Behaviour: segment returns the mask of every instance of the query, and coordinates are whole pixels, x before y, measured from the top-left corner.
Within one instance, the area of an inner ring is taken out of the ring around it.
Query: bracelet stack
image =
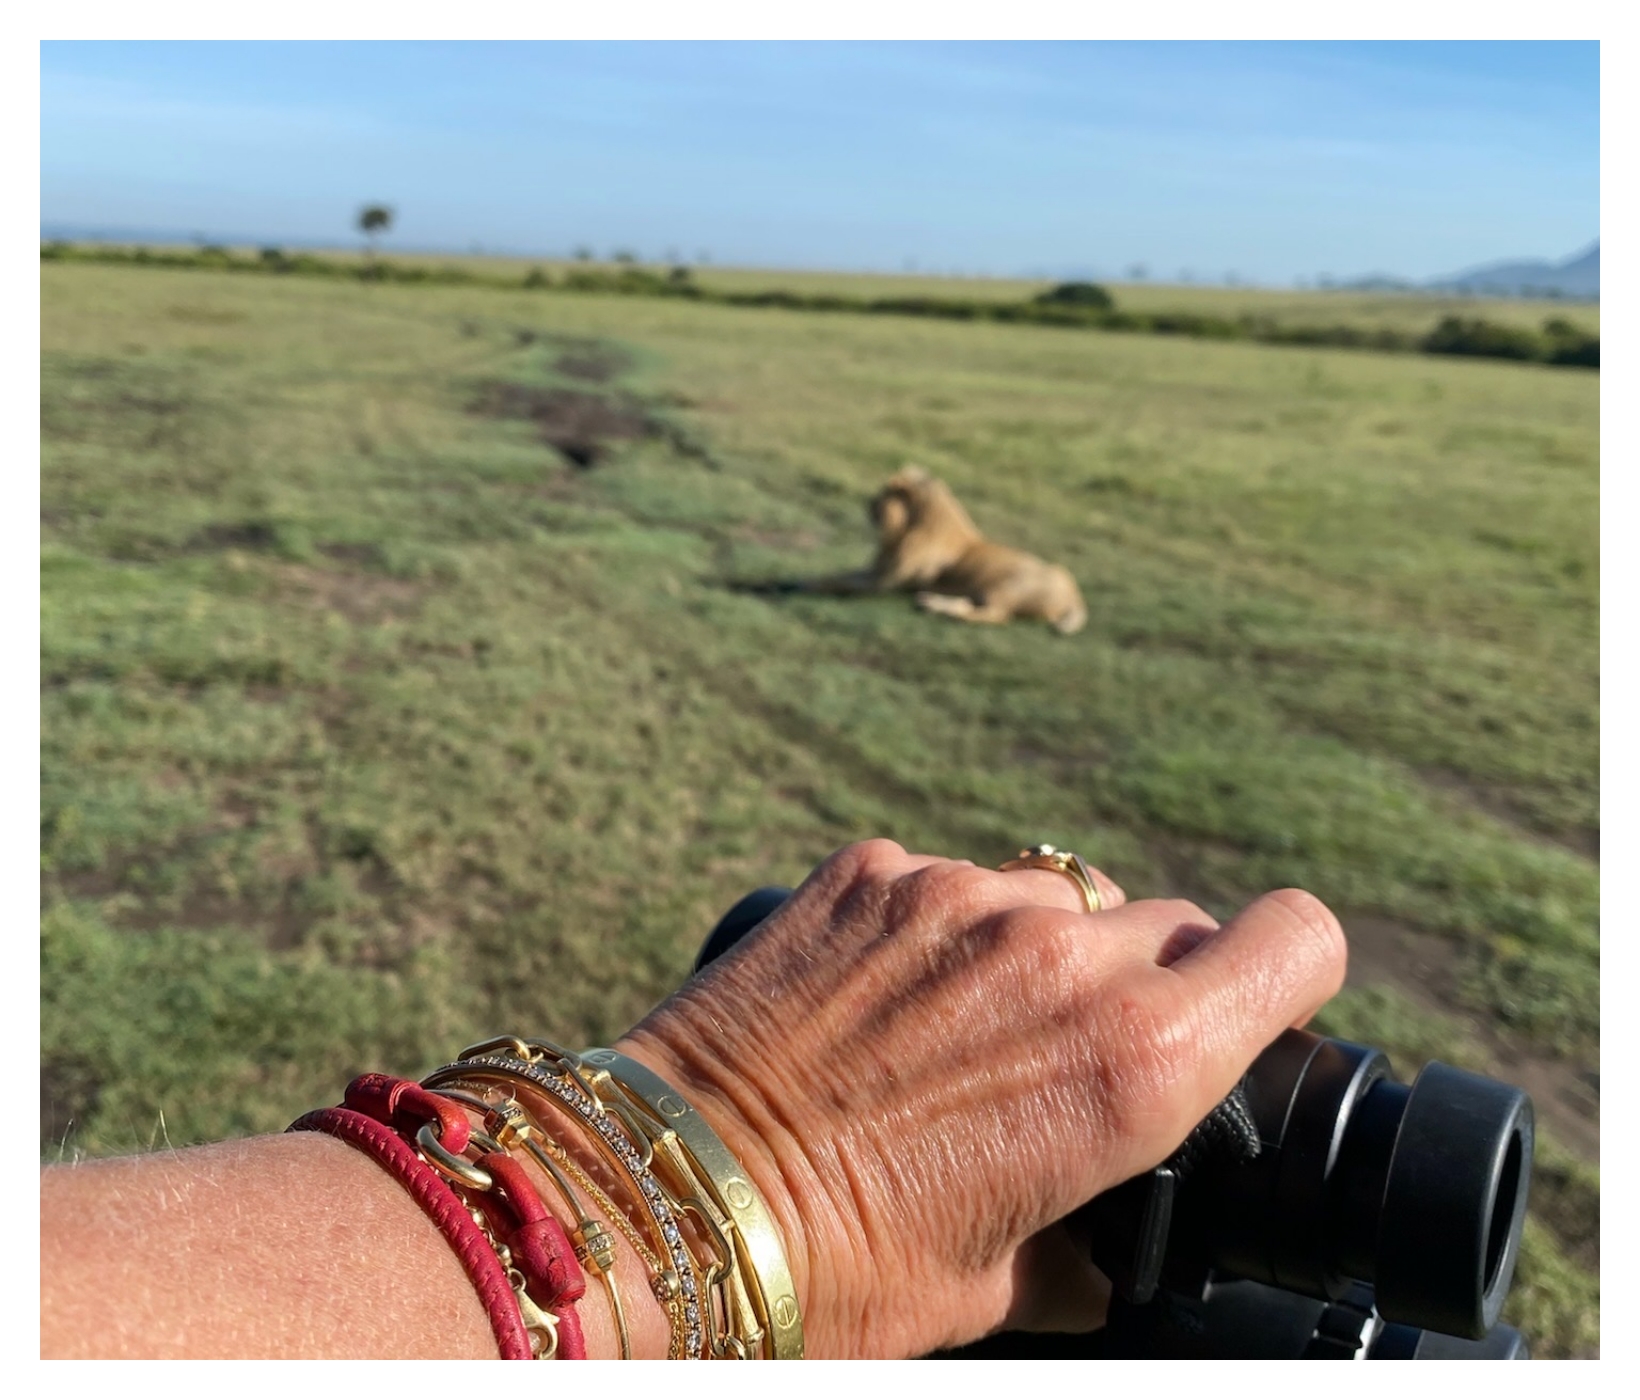
[[[595,1278],[610,1303],[622,1358],[632,1357],[629,1312],[631,1280],[618,1280],[616,1241],[595,1211],[619,1233],[647,1272],[646,1285],[669,1319],[668,1357],[675,1359],[794,1359],[803,1357],[802,1322],[789,1265],[772,1215],[744,1170],[702,1117],[663,1079],[631,1058],[601,1047],[576,1053],[549,1041],[499,1037],[470,1047],[418,1083],[369,1074],[353,1082],[343,1107],[305,1115],[291,1129],[327,1131],[370,1153],[411,1191],[456,1249],[484,1304],[504,1358],[585,1357],[577,1302]],[[549,1181],[569,1228],[548,1213],[527,1165]]]

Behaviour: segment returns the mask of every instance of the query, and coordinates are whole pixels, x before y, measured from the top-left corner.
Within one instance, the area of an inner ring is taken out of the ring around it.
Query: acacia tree
[[[368,254],[371,262],[375,262],[377,237],[390,229],[394,215],[393,208],[379,204],[371,204],[363,207],[358,214],[357,226],[367,239],[368,245]]]

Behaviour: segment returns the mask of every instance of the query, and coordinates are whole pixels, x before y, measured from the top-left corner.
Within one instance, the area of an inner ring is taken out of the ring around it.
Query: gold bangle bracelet
[[[800,1308],[783,1243],[768,1207],[738,1161],[705,1120],[665,1080],[635,1060],[604,1047],[582,1051],[580,1059],[593,1070],[592,1084],[606,1078],[623,1092],[629,1102],[665,1131],[670,1130],[698,1169],[699,1178],[733,1228],[754,1304],[765,1332],[766,1355],[773,1359],[801,1359],[805,1353]]]
[[[663,1259],[670,1258],[671,1264],[657,1281],[656,1294],[673,1319],[674,1341],[670,1352],[675,1356],[699,1357],[707,1335],[702,1280],[676,1223],[673,1204],[649,1170],[650,1144],[627,1129],[626,1119],[618,1112],[606,1113],[595,1092],[583,1092],[575,1073],[548,1066],[565,1053],[542,1042],[526,1042],[507,1037],[463,1050],[461,1059],[432,1072],[421,1083],[433,1091],[455,1081],[521,1083],[543,1090],[596,1131],[587,1135],[602,1157],[632,1182],[636,1202],[655,1225],[657,1246]]]
[[[502,1102],[498,1104],[479,1093],[458,1085],[449,1085],[436,1092],[483,1113],[486,1130],[502,1149],[510,1151],[521,1146],[533,1157],[552,1182],[575,1223],[568,1236],[585,1273],[599,1279],[607,1295],[617,1327],[617,1338],[621,1359],[632,1359],[630,1335],[622,1298],[616,1282],[613,1239],[599,1221],[590,1215],[562,1169],[536,1139],[548,1136],[517,1101],[501,1090]]]

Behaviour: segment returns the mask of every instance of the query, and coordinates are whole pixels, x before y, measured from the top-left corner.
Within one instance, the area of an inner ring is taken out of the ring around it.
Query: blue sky
[[[1599,49],[1595,43],[142,43],[52,42],[41,45],[41,215],[43,225],[348,243],[357,206],[378,199],[397,208],[392,246],[564,253],[578,245],[742,265],[1119,275],[1139,263],[1157,280],[1240,278],[1271,283],[1378,272],[1418,278],[1514,256],[1566,257],[1598,236]]]

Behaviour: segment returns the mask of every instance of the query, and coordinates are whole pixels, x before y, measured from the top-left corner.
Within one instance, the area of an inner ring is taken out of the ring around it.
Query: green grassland
[[[1183,892],[1222,916],[1258,890],[1292,883],[1315,891],[1417,977],[1356,980],[1322,1024],[1387,1048],[1404,1071],[1431,1054],[1495,1073],[1521,1062],[1581,1084],[1598,1066],[1598,375],[1526,365],[727,307],[667,300],[49,265],[42,267],[42,1152],[47,1158],[278,1129],[364,1068],[423,1071],[477,1034],[514,1029],[589,1041],[616,1034],[677,982],[716,916],[749,887],[794,882],[839,843],[870,834],[991,864],[1036,839],[1080,849],[1136,894]],[[908,459],[948,479],[986,531],[1068,564],[1091,606],[1085,633],[967,627],[918,613],[907,600],[769,596],[756,583],[859,565],[870,550],[864,499]],[[1598,1178],[1588,1146],[1550,1122],[1514,1307],[1540,1356],[1598,1347]],[[590,470],[564,451],[596,437]]]

